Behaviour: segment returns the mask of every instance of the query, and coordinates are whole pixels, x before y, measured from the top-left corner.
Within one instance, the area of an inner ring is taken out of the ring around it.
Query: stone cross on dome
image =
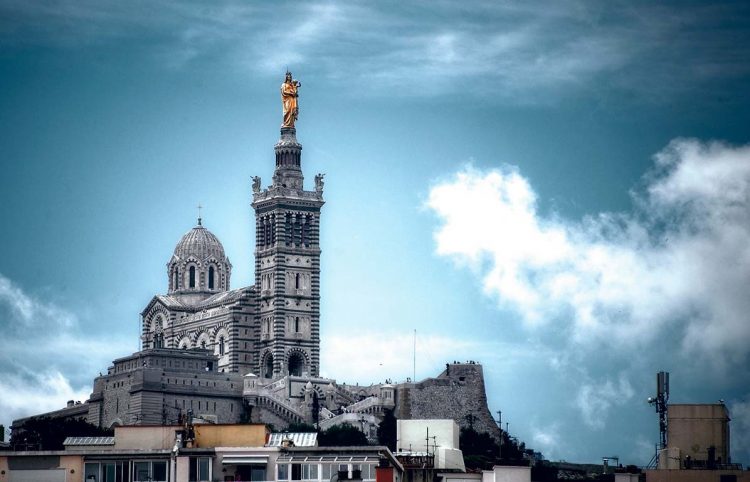
[[[202,225],[201,210],[203,207],[200,203],[197,205],[198,213],[198,224],[199,226]]]

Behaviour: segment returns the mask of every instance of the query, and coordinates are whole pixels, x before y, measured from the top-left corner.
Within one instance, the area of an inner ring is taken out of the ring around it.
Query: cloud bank
[[[51,302],[29,294],[0,273],[0,329],[4,335],[0,338],[0,394],[0,423],[8,427],[13,419],[56,409],[63,408],[68,400],[86,401],[91,392],[93,376],[110,362],[112,354],[119,350],[126,351],[126,347],[118,345],[118,340],[100,338],[85,331],[74,313]]]
[[[308,78],[317,76],[357,85],[356,94],[428,96],[473,91],[479,96],[489,88],[494,102],[538,102],[561,93],[590,92],[611,88],[640,93],[657,98],[702,87],[709,80],[743,78],[750,68],[746,60],[750,55],[738,18],[749,15],[741,6],[682,5],[679,9],[666,6],[568,1],[556,2],[474,2],[470,10],[454,2],[380,3],[374,4],[333,1],[292,4],[228,2],[207,5],[203,2],[164,3],[130,1],[126,6],[113,2],[66,0],[52,4],[9,1],[0,6],[0,36],[7,46],[22,44],[87,47],[146,41],[144,47],[166,66],[180,69],[213,64],[212,68],[239,71],[249,76],[277,75],[287,67],[304,70]]]
[[[321,365],[327,369],[323,376],[331,377],[343,382],[348,381],[377,383],[389,379],[396,381],[402,381],[413,377],[415,348],[413,334],[408,331],[386,333],[387,332],[363,332],[348,336],[332,334],[324,339],[321,351],[322,361]],[[416,365],[416,379],[438,376],[438,372],[433,372],[435,366],[440,367],[447,360],[459,359],[463,361],[482,353],[488,355],[497,350],[497,346],[470,340],[431,334],[427,335],[419,333],[416,342],[416,351],[419,359]]]
[[[750,146],[735,147],[716,142],[676,139],[654,157],[654,168],[643,177],[643,185],[633,192],[633,208],[630,212],[593,214],[581,220],[567,220],[558,215],[539,213],[536,194],[527,179],[513,165],[483,172],[468,166],[450,178],[433,186],[425,203],[440,221],[434,236],[437,253],[476,273],[485,294],[513,313],[527,331],[555,333],[547,342],[560,351],[551,366],[565,372],[574,371],[580,380],[573,404],[589,428],[602,428],[608,412],[635,395],[629,381],[634,367],[642,378],[644,365],[650,368],[678,363],[691,368],[696,379],[719,377],[747,366],[750,349],[750,295]],[[747,387],[744,374],[730,383]]]
[[[732,450],[740,450],[746,453],[750,453],[750,393],[743,399],[729,405],[730,412],[732,419],[731,438]]]

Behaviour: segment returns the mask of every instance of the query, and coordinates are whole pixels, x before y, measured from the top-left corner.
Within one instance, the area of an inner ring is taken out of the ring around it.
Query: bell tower
[[[319,376],[320,346],[319,330],[320,318],[320,248],[319,241],[320,211],[323,204],[323,175],[319,174],[315,177],[315,190],[304,191],[304,179],[301,168],[301,145],[296,138],[296,128],[292,126],[282,126],[280,139],[275,146],[276,165],[271,185],[263,190],[259,177],[253,179],[253,206],[256,222],[255,267],[255,284],[258,295],[258,308],[256,319],[258,346],[257,372],[261,378],[276,378],[288,375]]]

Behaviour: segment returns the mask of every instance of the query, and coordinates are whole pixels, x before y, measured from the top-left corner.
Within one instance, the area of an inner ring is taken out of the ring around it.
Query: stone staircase
[[[371,413],[375,410],[369,410],[375,407],[382,405],[378,396],[371,396],[364,399],[349,405],[344,410],[349,413]]]
[[[347,401],[347,406],[357,402],[359,400],[359,396],[353,392],[341,386],[337,385],[335,387],[336,391],[334,392],[339,396]]]
[[[303,413],[296,407],[289,403],[285,400],[270,394],[262,393],[257,396],[256,406],[266,409],[283,419],[293,423],[305,423],[306,419]]]
[[[336,416],[336,415],[328,409],[324,407],[320,409],[320,420],[321,422],[332,418]]]

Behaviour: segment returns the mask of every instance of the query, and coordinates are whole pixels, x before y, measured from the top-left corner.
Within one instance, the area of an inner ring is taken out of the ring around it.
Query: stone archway
[[[305,366],[305,359],[300,353],[294,352],[289,355],[288,360],[288,374],[292,376],[302,376]]]
[[[270,352],[265,356],[262,368],[262,374],[263,378],[269,378],[267,379],[273,378],[273,369],[274,361],[273,356]]]

